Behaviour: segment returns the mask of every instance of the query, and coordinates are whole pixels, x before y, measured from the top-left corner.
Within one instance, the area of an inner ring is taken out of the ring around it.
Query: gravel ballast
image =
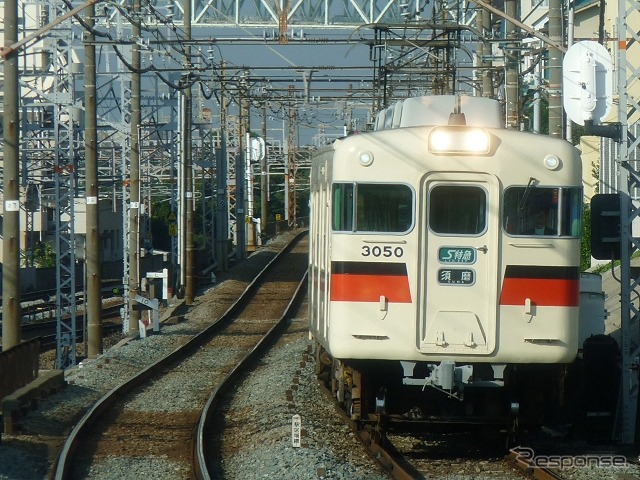
[[[241,385],[232,405],[244,406],[245,418],[239,421],[253,430],[250,434],[242,429],[236,451],[226,455],[220,465],[226,478],[250,479],[255,478],[302,479],[306,478],[367,479],[378,480],[386,477],[358,444],[328,402],[319,398],[320,392],[315,382],[312,363],[300,370],[300,360],[309,347],[305,306],[299,317],[293,320],[285,341],[278,345],[261,364],[261,368]],[[19,421],[17,435],[3,436],[0,446],[0,480],[50,478],[58,454],[66,435],[87,409],[107,392],[155,360],[174,350],[202,329],[203,324],[225,312],[229,302],[244,289],[247,283],[284,245],[294,234],[288,233],[276,239],[268,246],[220,278],[218,284],[201,293],[185,315],[185,320],[175,325],[162,325],[161,334],[122,342],[95,359],[82,361],[79,365],[64,372],[68,386],[44,400]],[[184,478],[179,466],[164,458],[154,457],[143,463],[131,463],[120,457],[102,463],[89,473],[92,478],[119,479],[138,479],[143,478],[166,479]],[[173,394],[160,399],[142,397],[150,414],[158,410],[168,412],[185,399]],[[291,416],[297,413],[303,418],[304,444],[299,448],[291,447]],[[299,380],[293,401],[286,394],[295,375]],[[169,306],[169,310],[181,308],[177,303]],[[221,350],[221,356],[235,353]],[[237,430],[232,429],[231,438]]]
[[[216,472],[218,478],[252,480],[263,479],[302,480],[306,479],[377,480],[389,478],[364,451],[317,385],[307,329],[306,305],[303,305],[281,340],[260,362],[259,367],[248,375],[230,395],[230,402],[223,412],[225,434],[220,438]],[[87,360],[66,372],[67,387],[44,400],[20,422],[18,435],[3,436],[0,446],[0,480],[29,480],[50,478],[57,455],[67,433],[90,406],[107,392],[153,361],[165,355],[187,341],[213,316],[220,316],[226,309],[225,302],[243,289],[247,283],[290,238],[290,234],[275,240],[265,249],[220,278],[218,284],[201,293],[185,315],[185,321],[174,325],[163,324],[160,334],[124,342],[93,360]],[[90,474],[91,478],[116,479],[168,479],[185,478],[185,472],[167,457],[154,456],[145,462],[129,462],[123,457],[113,458],[99,464]],[[566,478],[577,480],[601,479],[622,480],[640,479],[640,473],[635,464],[623,469],[575,469],[566,472]],[[478,461],[461,462],[456,474],[429,477],[462,480],[501,478],[478,470]],[[140,398],[146,405],[139,406],[153,414],[158,411],[169,412],[187,400],[171,393],[164,398]],[[299,449],[292,446],[291,428],[293,415],[300,415],[303,433]],[[221,349],[219,355],[231,355],[235,353]],[[205,381],[186,377],[179,381]],[[182,309],[176,302],[169,309]]]

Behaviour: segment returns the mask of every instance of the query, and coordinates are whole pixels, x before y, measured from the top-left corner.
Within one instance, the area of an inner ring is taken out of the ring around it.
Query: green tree
[[[52,242],[43,242],[37,241],[32,252],[21,250],[22,265],[27,264],[27,255],[32,254],[32,265],[38,268],[51,267],[56,266],[56,258],[55,249],[53,246]]]
[[[574,145],[578,145],[580,144],[580,140],[582,136],[587,136],[588,134],[585,127],[572,122],[571,124],[572,126],[572,131],[571,129],[572,137],[572,144]]]
[[[171,212],[169,201],[164,200],[153,202],[152,208],[151,227],[151,232],[153,240],[153,247],[165,251],[170,251],[171,247],[171,238],[169,234],[169,224],[171,223],[169,219]]]
[[[529,132],[533,131],[534,113],[534,103],[533,92],[531,89],[531,93],[525,96],[522,107],[522,116],[524,124],[524,130]],[[539,100],[540,104],[540,134],[548,134],[549,129],[548,126],[548,99],[543,96],[541,96]]]

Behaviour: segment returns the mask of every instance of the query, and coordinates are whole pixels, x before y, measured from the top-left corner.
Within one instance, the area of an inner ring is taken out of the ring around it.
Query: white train
[[[575,359],[578,347],[578,326],[580,225],[583,201],[580,153],[564,140],[504,129],[498,103],[489,99],[462,96],[412,97],[387,109],[378,116],[375,131],[346,137],[313,156],[311,190],[309,303],[310,333],[317,343],[318,360],[339,400],[348,406],[354,419],[378,421],[382,418],[510,424],[515,417],[537,423],[546,410],[559,407],[564,367]]]

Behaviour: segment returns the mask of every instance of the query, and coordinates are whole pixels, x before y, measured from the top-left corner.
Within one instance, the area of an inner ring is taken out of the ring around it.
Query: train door
[[[331,239],[330,209],[326,207],[329,203],[329,199],[330,183],[325,179],[323,179],[320,195],[322,235],[320,270],[320,291],[321,299],[319,297],[322,338],[326,339],[328,335],[329,325],[329,283],[331,256],[330,257]]]
[[[499,258],[498,241],[500,206],[499,184],[496,178],[487,174],[473,173],[447,174],[429,174],[423,185],[423,233],[420,264],[422,301],[420,302],[419,349],[426,353],[453,354],[489,354],[495,348],[497,295],[497,279]]]

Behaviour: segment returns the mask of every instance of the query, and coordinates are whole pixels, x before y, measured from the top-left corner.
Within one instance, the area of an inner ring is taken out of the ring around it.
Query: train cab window
[[[412,191],[408,186],[396,184],[357,184],[357,199],[356,208],[357,214],[356,231],[371,232],[405,232],[410,228],[412,216]]]
[[[333,205],[332,226],[334,231],[353,231],[354,207],[354,184],[335,184],[333,187]]]
[[[333,184],[333,214],[332,223],[334,231],[371,232],[401,233],[407,231],[411,228],[413,216],[413,192],[407,185],[395,184]]]
[[[486,229],[486,219],[487,199],[485,190],[479,187],[471,186],[447,185],[433,187],[430,193],[429,204],[429,226],[434,232],[442,234],[455,234],[478,235]]]
[[[582,193],[580,188],[540,187],[528,185],[530,186],[511,187],[504,192],[504,205],[503,228],[509,234],[527,236],[561,236],[576,237],[580,235],[581,229]]]

